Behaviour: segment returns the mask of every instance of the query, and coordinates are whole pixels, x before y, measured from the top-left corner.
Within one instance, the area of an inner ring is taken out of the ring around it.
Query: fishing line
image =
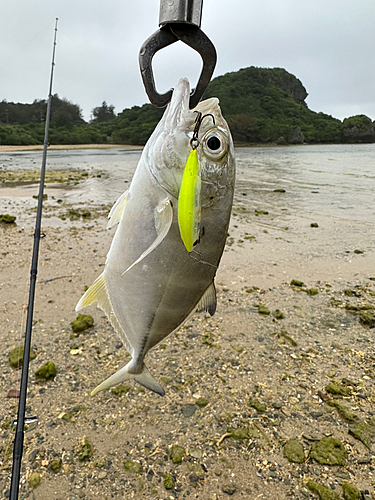
[[[49,91],[45,127],[44,144],[41,169],[37,211],[35,226],[33,251],[30,275],[30,283],[26,325],[22,371],[20,389],[20,394],[17,417],[13,453],[13,462],[10,495],[10,500],[18,500],[21,466],[24,440],[25,424],[34,423],[37,425],[38,421],[37,417],[25,417],[26,409],[26,402],[29,362],[30,355],[34,302],[39,250],[39,245],[41,237],[41,225],[43,201],[43,196],[45,175],[48,141],[52,96],[52,87],[54,70],[58,20],[56,17],[53,47]]]

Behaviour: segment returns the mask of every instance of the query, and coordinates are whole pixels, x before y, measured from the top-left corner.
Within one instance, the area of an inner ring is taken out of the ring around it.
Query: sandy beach
[[[39,427],[25,435],[20,498],[40,500],[115,499],[262,499],[348,499],[348,491],[362,491],[365,499],[375,499],[375,410],[374,366],[375,284],[375,256],[365,223],[354,228],[347,221],[333,221],[322,214],[317,228],[308,213],[289,213],[290,227],[282,228],[273,212],[264,213],[257,204],[250,210],[243,208],[241,186],[237,186],[229,237],[217,276],[218,308],[213,319],[200,311],[148,355],[147,367],[167,392],[163,399],[132,382],[90,398],[91,389],[126,363],[127,354],[103,313],[94,306],[83,311],[94,318],[94,325],[80,333],[72,333],[71,322],[77,318],[74,308],[85,289],[101,273],[113,234],[105,229],[109,205],[92,202],[88,205],[72,203],[63,195],[72,179],[46,185],[43,221],[32,342],[36,357],[30,363],[27,414],[39,416]],[[10,390],[19,388],[20,370],[9,366],[10,351],[23,343],[25,325],[36,202],[29,187],[14,179],[3,187],[5,195],[0,212],[17,216],[15,223],[0,223],[0,336],[1,340],[0,417],[0,497],[9,495],[13,433],[10,426],[16,415],[17,400],[8,397]],[[47,381],[39,379],[34,373],[49,360],[54,362],[58,375]]]

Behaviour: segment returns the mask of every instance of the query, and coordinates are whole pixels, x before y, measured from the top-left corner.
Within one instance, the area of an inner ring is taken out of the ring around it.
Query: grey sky
[[[0,99],[17,102],[31,102],[36,98],[47,98],[55,16],[59,18],[55,79],[53,91],[82,107],[85,119],[89,119],[91,110],[105,100],[119,112],[124,108],[148,102],[141,80],[138,67],[138,51],[145,39],[158,28],[159,0],[14,0],[3,3],[0,24],[0,58],[1,64]],[[214,77],[252,65],[263,67],[282,67],[299,77],[309,93],[307,103],[312,110],[324,112],[340,118],[362,113],[375,119],[375,0],[220,0],[204,0],[202,28],[214,43],[218,53],[218,62]],[[199,55],[179,42],[160,52],[153,58],[158,91],[164,91],[173,86],[181,76],[187,76],[193,86],[199,75],[201,63]]]

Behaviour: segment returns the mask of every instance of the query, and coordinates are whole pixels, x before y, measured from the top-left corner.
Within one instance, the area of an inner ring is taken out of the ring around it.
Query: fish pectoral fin
[[[94,282],[80,299],[75,309],[77,312],[89,305],[93,305],[96,301],[100,301],[107,298],[106,285],[104,274],[102,273]]]
[[[140,262],[148,255],[157,248],[167,235],[172,224],[173,218],[173,210],[171,201],[168,199],[164,199],[155,209],[154,218],[155,216],[155,226],[157,234],[156,238],[153,242],[141,255],[138,259],[125,270],[122,274],[123,275]]]
[[[197,309],[203,309],[207,312],[212,316],[215,314],[216,310],[217,302],[216,291],[215,286],[213,281],[201,298],[197,306]]]
[[[125,209],[128,198],[129,190],[128,190],[122,194],[115,203],[111,209],[108,216],[109,222],[108,220],[107,229],[113,228],[112,227],[116,224],[118,224],[121,220],[123,213]]]
[[[135,374],[128,371],[130,366],[134,364],[132,359],[130,362],[114,374],[104,381],[91,392],[91,396],[93,396],[99,392],[119,384],[127,380],[134,379],[140,384],[150,390],[162,396],[166,395],[163,389],[156,381],[151,375],[145,365],[143,365],[143,371],[139,374]]]

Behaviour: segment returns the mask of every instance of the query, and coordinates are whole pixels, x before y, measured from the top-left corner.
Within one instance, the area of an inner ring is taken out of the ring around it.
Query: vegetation
[[[290,143],[375,142],[375,125],[366,115],[359,115],[341,121],[323,113],[316,113],[308,108],[305,101],[308,94],[299,79],[282,68],[267,69],[263,68],[250,67],[215,78],[209,85],[203,98],[218,97],[222,111],[228,122],[234,139],[238,143]],[[76,144],[107,143],[144,145],[165,111],[148,104],[125,109],[116,116],[113,105],[108,105],[106,101],[92,110],[93,119],[88,123],[83,120],[81,107],[55,94],[52,99],[50,130],[50,144]],[[15,145],[34,145],[43,143],[47,102],[43,100],[36,100],[31,104],[10,103],[4,100],[0,102],[0,144]]]

